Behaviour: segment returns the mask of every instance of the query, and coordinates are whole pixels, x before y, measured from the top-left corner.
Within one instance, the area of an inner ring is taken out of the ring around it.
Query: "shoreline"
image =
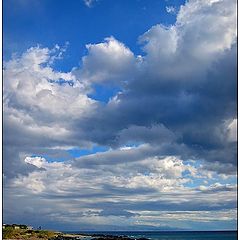
[[[126,235],[119,235],[101,234],[69,234],[65,233],[67,234],[60,234],[56,237],[55,237],[50,240],[74,240],[81,239],[98,240],[149,240],[148,238],[142,237],[137,238],[133,237],[130,237]]]
[[[233,230],[209,231],[118,231],[86,232],[74,231],[76,232],[70,231],[72,232],[63,231],[39,230],[7,229],[3,229],[3,239],[10,240],[69,240],[151,240],[157,239],[156,234],[162,237],[166,236],[175,236],[184,234],[196,236],[200,237],[206,234],[219,234],[223,235],[228,234],[237,234],[237,230]],[[12,233],[7,235],[6,230],[7,231]]]

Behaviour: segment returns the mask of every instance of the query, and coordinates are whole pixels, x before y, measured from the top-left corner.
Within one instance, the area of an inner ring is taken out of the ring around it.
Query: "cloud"
[[[165,77],[171,76],[171,78],[185,78],[191,74],[200,74],[205,71],[223,54],[225,50],[230,49],[235,42],[236,44],[236,7],[234,1],[230,1],[229,6],[226,1],[209,1],[207,0],[202,2],[198,1],[189,1],[181,7],[177,15],[177,20],[175,24],[169,27],[160,24],[153,27],[140,37],[140,42],[146,42],[144,48],[146,55],[147,64],[155,74]],[[227,29],[223,33],[222,29]]]
[[[12,174],[16,174],[20,171],[27,170],[28,165],[19,159],[20,155],[32,155],[37,154],[41,151],[49,151],[50,148],[63,145],[74,145],[77,143],[66,143],[68,138],[73,134],[72,129],[69,128],[69,124],[66,124],[66,119],[75,119],[85,115],[89,110],[93,110],[97,104],[94,100],[87,97],[84,87],[81,84],[71,73],[65,73],[54,71],[50,64],[61,54],[61,50],[55,48],[51,50],[47,48],[41,48],[38,47],[30,49],[21,56],[4,63],[4,122],[4,157],[6,160],[5,167],[5,174]],[[81,141],[78,140],[78,146]]]
[[[92,7],[95,1],[98,1],[96,0],[83,0],[85,5],[90,8]]]
[[[34,47],[4,63],[4,162],[3,166],[5,191],[4,212],[5,219],[30,222],[33,211],[48,220],[51,226],[65,224],[70,228],[79,224],[86,228],[93,225],[100,229],[104,224],[114,228],[114,223],[119,223],[123,228],[127,224],[132,227],[148,226],[153,228],[175,226],[177,218],[192,220],[200,224],[208,223],[214,227],[214,222],[234,223],[234,216],[236,205],[236,191],[235,187],[237,154],[236,141],[236,85],[236,1],[198,1],[191,0],[181,7],[177,15],[176,23],[168,27],[161,24],[153,26],[138,39],[145,54],[137,56],[125,45],[113,37],[107,38],[101,43],[87,45],[87,54],[81,60],[81,64],[68,72],[55,71],[53,63],[61,58],[65,49],[56,45],[53,49]],[[118,92],[105,101],[93,99],[90,95],[97,91],[97,86],[117,88]],[[70,154],[68,150],[75,149],[90,149],[95,146],[104,146],[108,150],[77,157]],[[37,225],[41,221],[34,218],[33,222]],[[90,7],[93,1],[86,1]],[[191,226],[186,223],[182,227]],[[209,214],[215,212],[216,216]]]
[[[224,11],[226,2],[205,2],[201,4],[197,1],[190,1],[181,7],[175,25],[168,27],[161,25],[154,26],[139,38],[145,44],[143,48],[147,55],[141,57],[141,61],[136,61],[137,69],[140,69],[124,89],[113,98],[105,108],[94,117],[94,128],[89,130],[89,137],[100,144],[117,144],[119,134],[130,126],[139,126],[150,127],[159,123],[177,135],[177,142],[185,145],[184,152],[188,148],[191,155],[211,161],[215,161],[236,163],[235,146],[226,142],[226,126],[222,123],[236,117],[236,97],[235,93],[236,85],[236,51],[235,2],[231,2],[229,8]],[[103,132],[94,131],[101,128],[107,129]],[[211,25],[206,29],[206,18]],[[227,28],[226,32],[221,30]],[[202,15],[207,16],[202,19]],[[216,25],[217,21],[221,25]],[[211,137],[208,132],[212,132]],[[224,152],[229,152],[226,156]]]
[[[222,10],[226,2],[200,4],[192,1],[182,6],[178,14],[176,24],[170,27],[159,25],[154,26],[139,38],[145,43],[144,48],[146,55],[141,57],[141,61],[123,44],[112,37],[108,38],[103,43],[87,45],[88,53],[82,60],[82,67],[71,72],[65,73],[54,71],[51,64],[61,52],[56,47],[52,50],[45,48],[31,48],[20,57],[5,63],[4,86],[6,137],[10,138],[13,125],[26,146],[29,138],[34,146],[42,145],[45,149],[48,143],[52,145],[48,147],[90,145],[94,144],[107,145],[115,148],[123,146],[130,142],[148,143],[162,146],[152,154],[164,155],[179,155],[183,158],[198,158],[210,161],[230,162],[234,164],[236,160],[236,146],[230,142],[226,142],[226,136],[233,135],[223,121],[228,122],[236,118],[235,102],[237,97],[233,93],[236,86],[235,75],[236,63],[234,59],[235,49],[234,20],[234,4],[230,3],[229,10]],[[120,85],[121,91],[104,105],[87,96],[95,89],[94,84],[113,84]],[[201,52],[211,48],[212,35],[219,34],[219,47],[203,54],[204,60],[200,54],[195,56],[194,49],[201,47],[203,41],[207,44]],[[211,22],[213,28],[216,32],[208,31],[203,39],[202,33],[205,22],[200,16],[207,11],[207,18],[217,20]],[[195,45],[186,45],[185,37],[191,39],[195,34],[201,36],[195,41]],[[223,22],[223,27],[228,28],[227,32],[218,30],[218,26],[214,26],[216,22]],[[189,15],[194,16],[191,25],[187,20]],[[223,21],[222,11],[224,11],[226,20]],[[221,89],[215,89],[217,85],[222,85]],[[194,28],[197,22],[198,28]],[[193,68],[190,64],[196,64]],[[205,71],[205,75],[199,74]],[[226,82],[226,78],[232,79]]]
[[[100,216],[119,216],[132,217],[138,215],[127,211],[121,210],[112,209],[110,210],[111,209],[108,209],[101,211],[99,215]]]
[[[27,111],[31,106],[31,111],[28,111],[28,114],[36,115],[40,113],[44,115],[53,115],[52,118],[63,117],[67,113],[75,117],[83,112],[89,106],[95,102],[91,99],[87,98],[83,87],[69,71],[69,73],[55,72],[49,65],[56,56],[51,56],[51,50],[45,48],[41,49],[37,47],[30,49],[19,58],[11,60],[4,65],[5,70],[4,73],[4,98],[9,107],[17,107],[18,110]],[[60,80],[63,84],[59,84]]]
[[[225,185],[223,185],[219,183],[216,183],[212,185],[205,187],[207,186],[199,186],[199,190],[201,191],[213,193],[213,192],[230,191],[236,191],[236,186],[232,186],[227,184]]]
[[[147,222],[150,224],[156,224],[160,221],[165,221],[167,224],[169,220],[170,219],[174,220],[177,219],[182,223],[179,223],[183,226],[184,226],[186,222],[191,221],[201,225],[201,222],[206,222],[211,224],[215,222],[216,225],[218,225],[220,220],[221,221],[232,220],[236,219],[236,210],[232,211],[225,211],[227,210],[219,211],[218,210],[210,213],[209,211],[180,211],[172,212],[164,211],[152,213],[153,212],[145,211],[141,212],[141,218],[139,219],[139,223]],[[172,226],[179,226],[179,224],[175,221],[173,223],[172,221]],[[212,217],[213,215],[218,217],[219,221],[214,220]]]
[[[237,119],[233,119],[229,124],[227,128],[228,132],[228,137],[229,141],[234,142],[238,141],[237,140]]]
[[[183,218],[201,222],[207,220],[211,222],[219,221],[219,217],[209,214],[215,211],[225,217],[229,215],[230,219],[234,218],[234,213],[232,209],[236,207],[236,186],[232,184],[225,185],[218,183],[206,187],[194,188],[185,186],[186,182],[190,181],[193,175],[191,173],[186,176],[186,171],[194,173],[197,169],[193,166],[175,158],[155,159],[146,159],[139,163],[118,163],[119,166],[111,167],[86,168],[72,166],[70,162],[47,162],[45,159],[37,157],[26,157],[25,161],[38,167],[44,168],[44,171],[35,171],[25,176],[19,176],[10,181],[9,180],[4,197],[10,200],[4,202],[5,216],[9,221],[13,218],[11,211],[15,212],[14,216],[15,220],[20,221],[24,218],[25,222],[37,224],[39,220],[35,220],[31,217],[33,212],[37,213],[48,218],[50,222],[63,222],[68,228],[77,223],[86,224],[90,227],[96,226],[100,223],[108,225],[112,222],[119,222],[124,226],[124,221],[129,221],[133,226],[139,223],[145,224],[159,220],[157,227],[166,224],[166,227],[173,226],[176,219]],[[11,204],[18,199],[18,206]],[[147,221],[146,215],[149,216]]]
[[[176,12],[176,8],[173,6],[166,6],[166,10],[168,13],[175,14]]]
[[[134,54],[122,43],[118,41],[113,37],[108,37],[110,38],[105,38],[105,43],[91,44],[85,45],[88,51],[88,55],[84,56],[82,59],[82,67],[79,71],[74,73],[84,80],[90,83],[88,84],[108,82],[108,84],[113,83],[120,85],[127,81],[134,73],[135,61]]]

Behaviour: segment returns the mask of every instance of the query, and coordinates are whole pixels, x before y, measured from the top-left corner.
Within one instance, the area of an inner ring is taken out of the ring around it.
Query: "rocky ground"
[[[12,229],[3,229],[3,239],[10,240],[80,240],[131,240],[149,240],[145,238],[140,238],[134,239],[136,238],[130,238],[126,236],[105,235],[103,234],[66,234],[64,233],[45,230],[28,230],[18,229],[20,230]]]
[[[91,237],[91,240],[150,240],[146,238],[140,238],[134,239],[136,238],[130,238],[126,236],[122,236],[106,235],[100,235],[94,234],[90,236],[87,237]],[[62,234],[64,235],[59,235],[55,237],[50,239],[51,240],[72,240],[83,239],[87,236],[80,235],[82,236],[71,234],[73,235]]]

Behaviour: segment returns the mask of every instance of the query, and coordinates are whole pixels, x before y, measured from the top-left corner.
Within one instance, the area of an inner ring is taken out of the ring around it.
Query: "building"
[[[29,226],[21,224],[3,224],[2,228],[4,229],[9,228],[18,229],[33,230],[33,227],[31,226]]]
[[[20,225],[13,224],[12,227],[15,229],[20,229]]]

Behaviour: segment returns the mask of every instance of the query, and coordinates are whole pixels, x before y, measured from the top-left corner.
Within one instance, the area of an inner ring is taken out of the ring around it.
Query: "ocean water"
[[[237,231],[208,231],[210,232],[202,231],[191,231],[167,232],[163,231],[159,232],[154,231],[148,232],[128,232],[130,231],[122,232],[114,232],[110,231],[112,232],[93,232],[96,234],[115,235],[120,236],[126,236],[134,238],[140,238],[142,237],[147,238],[153,240],[237,240]]]

